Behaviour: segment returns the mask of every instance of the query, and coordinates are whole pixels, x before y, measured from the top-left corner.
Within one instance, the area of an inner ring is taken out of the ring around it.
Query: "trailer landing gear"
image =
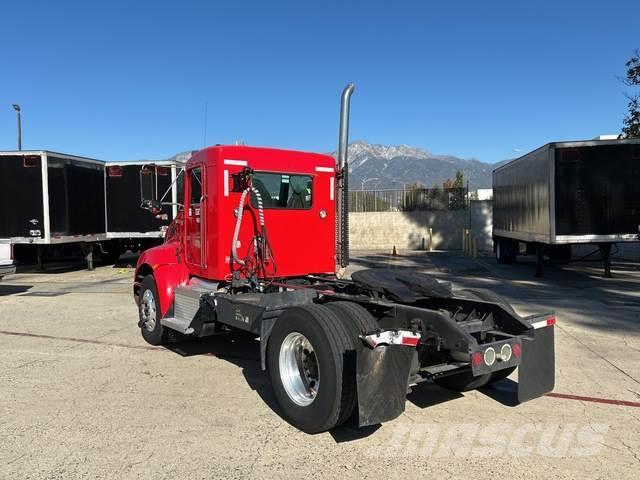
[[[93,243],[85,243],[87,244],[82,244],[81,248],[87,265],[87,270],[91,271],[94,270],[94,261],[93,257],[94,245]]]
[[[535,247],[536,251],[536,270],[535,277],[540,278],[544,276],[543,270],[544,260],[544,246],[538,242]]]
[[[600,252],[604,262],[604,278],[612,278],[611,271],[611,258],[610,260],[611,252],[611,243],[604,243],[599,245]]]

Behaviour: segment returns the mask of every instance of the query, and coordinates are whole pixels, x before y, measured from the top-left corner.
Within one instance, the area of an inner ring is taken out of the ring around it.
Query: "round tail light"
[[[495,363],[496,359],[496,353],[493,347],[488,347],[484,352],[484,362],[486,365],[491,366]]]

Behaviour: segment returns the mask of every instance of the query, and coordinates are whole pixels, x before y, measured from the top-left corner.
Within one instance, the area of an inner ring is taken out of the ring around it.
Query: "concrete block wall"
[[[394,245],[399,249],[408,250],[421,249],[423,244],[428,247],[429,237],[429,227],[433,232],[433,248],[444,250],[461,250],[462,229],[468,228],[470,222],[473,231],[477,238],[478,251],[492,249],[491,238],[492,210],[490,201],[472,201],[470,210],[450,211],[381,212],[372,212],[350,213],[350,244],[352,249],[392,249]]]

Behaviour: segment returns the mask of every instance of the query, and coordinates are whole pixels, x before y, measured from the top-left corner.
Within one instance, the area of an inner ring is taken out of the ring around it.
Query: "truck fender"
[[[189,280],[189,270],[182,264],[170,264],[156,267],[153,271],[153,276],[155,281],[158,294],[162,318],[166,315],[174,301],[175,291],[176,287],[187,284]]]

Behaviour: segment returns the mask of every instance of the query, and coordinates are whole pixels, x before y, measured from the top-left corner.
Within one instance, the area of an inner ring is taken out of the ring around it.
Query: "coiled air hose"
[[[262,198],[260,193],[255,187],[248,187],[242,192],[239,203],[237,214],[237,218],[234,230],[232,244],[232,254],[234,262],[242,266],[246,266],[246,262],[238,257],[237,250],[237,243],[240,231],[242,220],[245,202],[247,194],[251,192],[255,193],[257,199],[258,207],[259,222],[261,230],[264,231],[265,226],[264,221],[264,215]]]

